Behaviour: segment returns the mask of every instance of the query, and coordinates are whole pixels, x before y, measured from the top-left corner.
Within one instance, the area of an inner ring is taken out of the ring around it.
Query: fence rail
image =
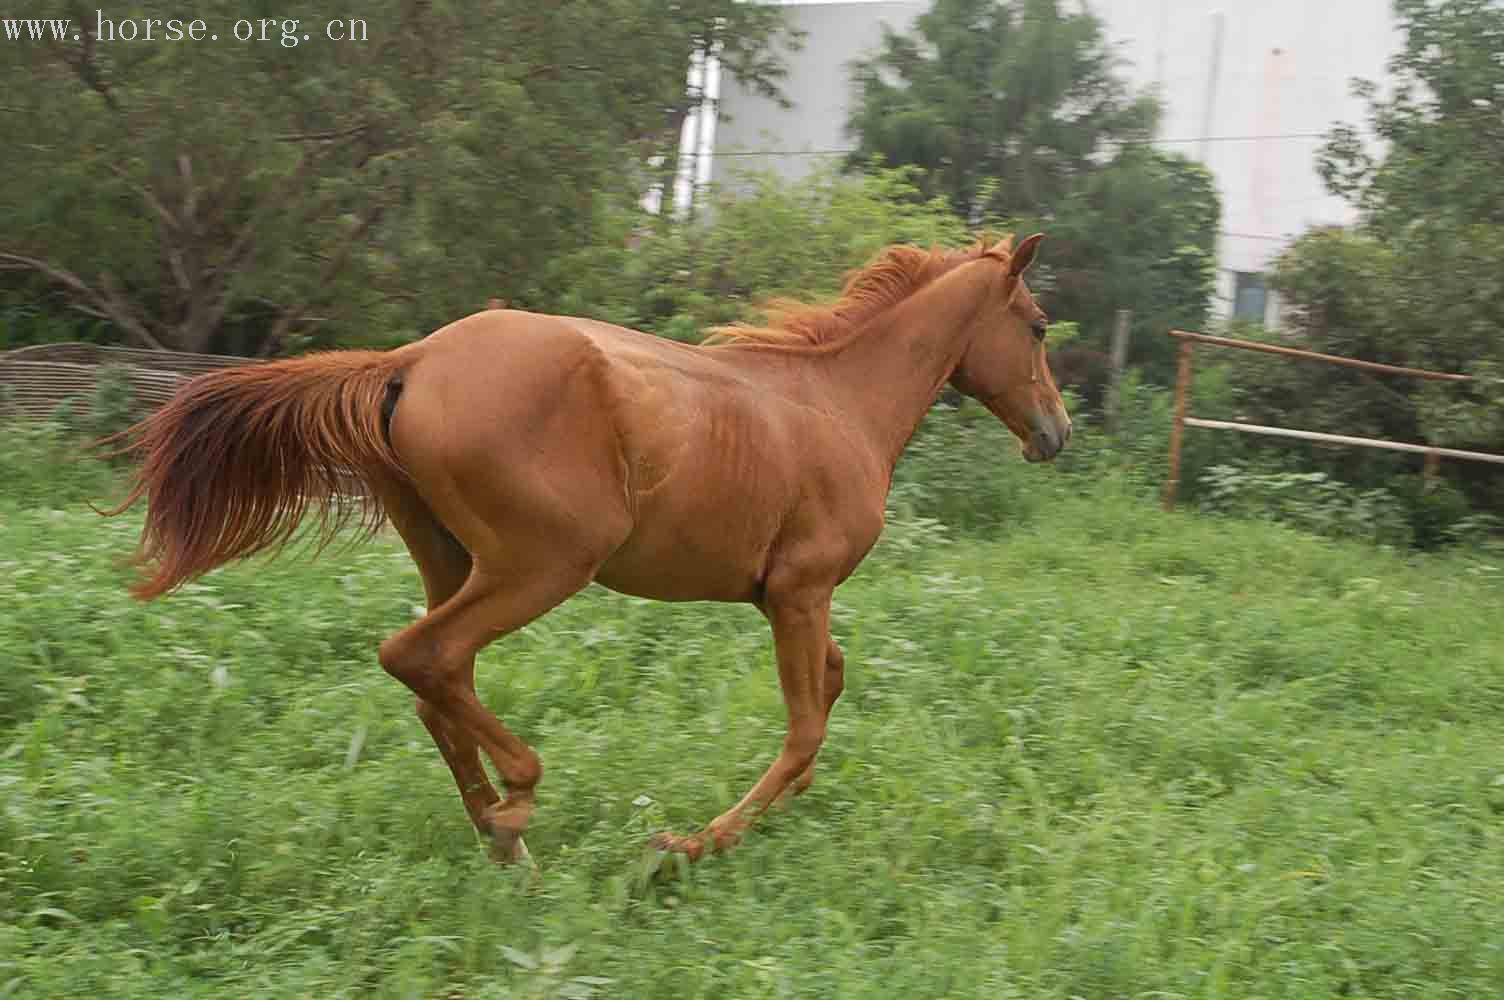
[[[99,371],[104,364],[119,364],[130,386],[133,403],[132,417],[143,417],[168,402],[183,384],[196,375],[223,368],[261,362],[265,359],[106,347],[84,343],[63,343],[29,347],[0,353],[0,418],[45,419],[54,415],[62,404],[69,402],[88,408],[98,388]],[[344,473],[335,500],[347,504],[361,501],[365,485],[352,473]]]
[[[86,408],[90,406],[98,385],[99,367],[95,365],[44,361],[16,361],[0,358],[0,415],[42,420],[55,413],[60,405],[69,401]],[[189,376],[172,372],[133,368],[125,369],[136,411],[153,409],[165,403]]]
[[[1438,372],[1362,360],[1293,348],[1177,330],[1170,330],[1169,336],[1182,340],[1182,351],[1187,343],[1203,343],[1211,345],[1287,356],[1387,374],[1394,374],[1432,380],[1456,382],[1472,382],[1474,377],[1468,375]]]
[[[225,367],[262,362],[266,359],[221,355],[115,347],[81,342],[66,342],[29,346],[0,353],[0,361],[56,362],[91,365],[118,364],[155,370],[194,374]]]
[[[198,374],[227,367],[257,362],[261,359],[110,347],[84,343],[63,343],[32,346],[0,353],[0,417],[43,419],[54,414],[60,405],[70,400],[88,407],[97,389],[100,368],[105,365],[118,365],[129,383],[137,412],[146,412],[165,404],[185,381]]]
[[[1455,383],[1473,382],[1472,376],[1404,367],[1292,348],[1171,329],[1168,335],[1181,341],[1179,354],[1169,458],[1169,469],[1163,500],[1166,511],[1174,508],[1180,480],[1181,451],[1185,427],[1222,430],[1343,445],[1421,454],[1426,457],[1425,472],[1428,477],[1434,474],[1439,459],[1443,457],[1500,464],[1504,464],[1504,455],[1500,455],[1425,445],[1237,422],[1193,418],[1187,414],[1192,378],[1192,355],[1197,344],[1267,353],[1379,373]]]

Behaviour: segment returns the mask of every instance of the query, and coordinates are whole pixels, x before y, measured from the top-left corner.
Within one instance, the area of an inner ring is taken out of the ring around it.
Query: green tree
[[[1149,139],[1158,111],[1150,98],[1133,97],[1113,73],[1113,61],[1100,20],[1085,10],[1070,12],[1057,0],[939,0],[917,20],[917,37],[887,32],[882,52],[857,66],[856,82],[859,98],[848,127],[859,141],[858,163],[879,155],[891,165],[913,164],[925,170],[925,191],[945,195],[961,215],[976,224],[988,218],[1046,214],[1069,193],[1109,141]]]
[[[1389,348],[1416,363],[1449,368],[1504,359],[1498,334],[1504,315],[1504,176],[1497,167],[1504,159],[1504,7],[1487,0],[1396,0],[1395,9],[1405,40],[1390,66],[1393,93],[1384,100],[1374,82],[1358,81],[1356,90],[1370,101],[1370,129],[1386,149],[1381,159],[1369,154],[1357,126],[1336,128],[1321,154],[1319,167],[1333,190],[1347,196],[1363,211],[1361,233],[1405,258],[1390,294],[1396,330],[1405,330]]]
[[[1052,213],[1028,220],[1020,226],[1049,232],[1049,252],[1041,269],[1048,281],[1040,285],[1053,315],[1080,323],[1089,335],[1085,343],[1104,350],[1116,310],[1127,309],[1132,315],[1129,361],[1155,383],[1166,384],[1173,379],[1176,346],[1165,334],[1168,329],[1204,329],[1215,284],[1217,235],[1220,225],[1220,200],[1213,175],[1202,165],[1179,154],[1135,145],[1123,147],[1108,163],[1082,177],[1075,189],[1065,195]]]
[[[1504,177],[1497,168],[1504,159],[1504,8],[1487,0],[1395,0],[1395,10],[1404,34],[1404,45],[1391,63],[1392,95],[1383,100],[1375,83],[1361,80],[1356,87],[1370,102],[1370,129],[1384,144],[1383,158],[1370,156],[1355,126],[1336,128],[1321,153],[1320,168],[1332,189],[1351,198],[1362,209],[1362,222],[1352,240],[1368,240],[1367,253],[1377,262],[1336,289],[1318,289],[1329,297],[1337,294],[1363,312],[1377,334],[1373,349],[1402,363],[1482,374],[1481,397],[1490,397],[1494,374],[1504,362],[1504,269]],[[1297,299],[1297,318],[1305,335],[1329,339],[1325,311],[1307,307],[1312,298],[1287,267],[1284,285]],[[1424,406],[1420,417],[1431,435],[1464,440],[1470,423],[1478,433],[1470,439],[1479,444],[1495,436],[1496,419],[1481,411],[1451,427],[1428,420]],[[1297,248],[1306,259],[1316,255],[1318,245]]]
[[[724,0],[682,0],[669,9],[648,0],[565,0],[550,4],[440,0],[376,0],[362,8],[366,39],[331,43],[309,19],[287,36],[280,18],[267,41],[234,42],[228,29],[248,12],[244,4],[207,0],[192,11],[221,35],[217,43],[95,39],[95,10],[74,2],[64,12],[85,29],[74,39],[10,42],[0,48],[0,70],[11,84],[3,103],[9,181],[0,213],[0,265],[43,277],[79,310],[108,321],[121,338],[145,346],[266,353],[306,344],[413,337],[496,296],[540,295],[535,275],[548,260],[594,238],[602,200],[629,201],[641,192],[645,166],[677,141],[677,124],[695,98],[683,85],[690,54],[715,44],[729,64],[768,89],[776,89],[777,68],[767,53],[782,21],[776,9]],[[115,22],[184,16],[170,3],[136,3],[105,12]]]
[[[1396,0],[1394,7],[1404,40],[1392,63],[1388,97],[1374,81],[1356,81],[1355,88],[1369,103],[1367,130],[1348,123],[1333,130],[1317,162],[1331,190],[1349,198],[1360,210],[1360,223],[1351,230],[1314,231],[1295,243],[1277,263],[1273,283],[1288,305],[1283,338],[1317,350],[1403,365],[1476,374],[1480,380],[1470,388],[1364,375],[1324,366],[1290,366],[1277,383],[1243,365],[1239,382],[1251,414],[1298,426],[1504,452],[1504,423],[1499,378],[1504,369],[1504,181],[1497,164],[1504,161],[1504,7],[1487,0]],[[1449,473],[1468,483],[1475,501],[1504,508],[1504,482],[1483,467],[1448,465]],[[1351,478],[1367,478],[1410,465],[1413,461],[1366,455],[1327,458]],[[1365,130],[1380,140],[1378,155],[1364,139]]]
[[[1054,0],[940,0],[918,20],[916,36],[888,33],[881,53],[857,67],[858,102],[848,126],[861,143],[851,165],[881,162],[918,167],[921,191],[946,198],[963,218],[1001,228],[1045,231],[1050,239],[1035,281],[1052,315],[1081,324],[1081,348],[1101,354],[1106,349],[1116,310],[1131,309],[1136,323],[1130,360],[1161,382],[1171,376],[1170,351],[1162,332],[1170,326],[1202,326],[1214,287],[1215,244],[1221,209],[1214,182],[1207,170],[1180,156],[1156,151],[1149,146],[1159,110],[1152,97],[1134,94],[1118,76],[1099,18]]]

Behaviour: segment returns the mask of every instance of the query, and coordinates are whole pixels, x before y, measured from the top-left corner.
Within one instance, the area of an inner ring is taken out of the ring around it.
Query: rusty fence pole
[[[1174,509],[1180,476],[1181,451],[1192,372],[1193,341],[1182,340],[1179,353],[1179,360],[1176,384],[1173,421],[1169,449],[1169,471],[1164,493],[1163,505],[1166,512]]]
[[[1423,492],[1430,492],[1436,488],[1436,480],[1439,470],[1440,455],[1435,451],[1429,451],[1424,455],[1423,474]]]

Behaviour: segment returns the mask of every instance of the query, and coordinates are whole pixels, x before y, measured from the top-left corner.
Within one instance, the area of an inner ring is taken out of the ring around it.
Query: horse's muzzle
[[[1023,448],[1023,457],[1030,462],[1042,462],[1054,459],[1065,446],[1072,434],[1072,422],[1063,414],[1057,418],[1043,418],[1035,422],[1028,441]]]

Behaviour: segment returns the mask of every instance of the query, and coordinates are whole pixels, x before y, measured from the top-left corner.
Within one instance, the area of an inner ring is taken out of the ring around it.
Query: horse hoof
[[[650,841],[650,847],[655,851],[665,854],[674,854],[681,855],[691,862],[699,860],[705,849],[704,840],[699,836],[683,836],[665,832],[654,834]]]
[[[694,858],[685,850],[666,845],[688,839],[675,837],[669,834],[658,834],[651,838],[636,869],[636,880],[638,890],[645,890],[653,884],[665,885],[670,883],[688,881]]]
[[[493,828],[489,853],[492,860],[504,865],[531,863],[531,855],[521,835],[515,832],[501,828]]]

